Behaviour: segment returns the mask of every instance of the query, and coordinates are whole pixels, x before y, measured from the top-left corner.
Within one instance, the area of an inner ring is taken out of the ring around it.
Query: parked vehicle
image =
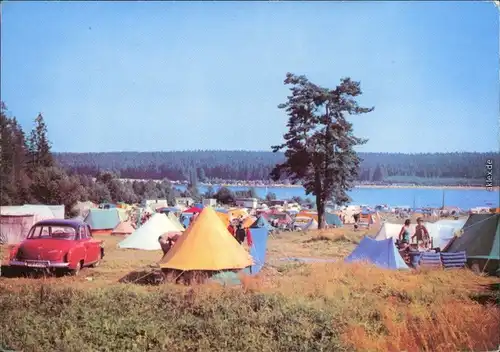
[[[10,255],[10,266],[14,268],[46,270],[53,272],[68,272],[73,275],[78,275],[81,268],[89,266],[94,267],[98,266],[104,255],[103,241],[97,240],[93,238],[88,224],[81,220],[73,220],[52,219],[38,222],[31,228],[26,239],[11,250]]]

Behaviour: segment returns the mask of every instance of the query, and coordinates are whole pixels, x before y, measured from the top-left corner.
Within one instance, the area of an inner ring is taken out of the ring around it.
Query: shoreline
[[[433,186],[415,185],[417,186],[409,185],[357,185],[353,187],[356,188],[379,189],[428,189],[469,190],[483,190],[491,192],[500,191],[500,187],[496,186],[491,188],[476,186]],[[199,183],[200,186],[204,186],[206,187],[210,186],[233,187],[261,188],[303,188],[303,185],[288,185],[284,184],[262,185],[253,185],[249,184],[247,185],[235,183],[229,184],[226,183],[216,184]]]

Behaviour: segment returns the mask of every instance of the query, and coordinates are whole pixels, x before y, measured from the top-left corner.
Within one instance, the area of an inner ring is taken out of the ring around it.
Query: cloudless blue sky
[[[1,62],[1,98],[26,130],[30,129],[38,112],[42,112],[46,120],[54,151],[82,152],[89,151],[147,151],[201,149],[230,149],[269,150],[271,145],[281,143],[288,117],[276,106],[286,100],[288,89],[283,83],[286,72],[307,75],[314,83],[333,88],[345,75],[361,82],[363,104],[376,107],[373,113],[352,118],[356,134],[370,141],[358,150],[380,152],[497,151],[499,147],[499,12],[491,2],[373,2],[206,2],[94,2],[2,2]]]

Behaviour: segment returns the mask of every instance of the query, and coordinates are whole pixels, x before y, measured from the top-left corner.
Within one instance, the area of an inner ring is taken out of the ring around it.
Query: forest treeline
[[[215,182],[223,180],[258,181],[270,181],[269,175],[273,167],[284,160],[284,154],[261,151],[199,151],[147,152],[64,153],[55,153],[55,157],[62,167],[72,173],[93,176],[103,170],[109,170],[119,174],[122,178],[139,179],[161,179],[166,178],[170,180],[189,181],[191,170],[196,170],[199,181],[204,182],[208,181]],[[470,185],[483,185],[486,173],[486,160],[491,159],[497,169],[500,164],[500,153],[458,153],[411,154],[391,153],[358,153],[363,160],[360,167],[359,182],[379,182],[394,183],[399,182],[422,183],[446,183]]]
[[[27,134],[22,128],[16,118],[10,115],[5,104],[0,101],[0,205],[19,205],[28,204],[65,205],[67,216],[75,216],[72,210],[78,201],[91,201],[95,203],[124,202],[131,204],[141,202],[146,199],[167,199],[169,204],[173,205],[175,196],[190,196],[199,201],[201,197],[196,186],[197,182],[196,174],[192,171],[190,175],[191,186],[183,193],[173,187],[167,178],[157,182],[152,180],[144,181],[123,181],[113,172],[102,170],[95,174],[91,175],[69,173],[63,168],[59,164],[51,151],[51,145],[47,135],[47,127],[41,114],[35,118],[33,129]],[[224,187],[215,192],[209,188],[206,195],[215,197],[222,203],[232,202],[237,195]]]

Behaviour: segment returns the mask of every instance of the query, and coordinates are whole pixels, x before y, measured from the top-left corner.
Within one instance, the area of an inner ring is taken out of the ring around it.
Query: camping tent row
[[[434,247],[439,247],[444,253],[454,253],[465,252],[469,267],[477,266],[479,270],[496,275],[500,275],[500,214],[471,214],[466,221],[462,220],[446,220],[425,224],[433,238]],[[366,260],[382,267],[396,269],[405,267],[401,261],[401,257],[395,246],[395,241],[401,228],[399,224],[384,223],[374,240],[366,236],[346,260],[350,262],[362,260]]]
[[[318,217],[317,213],[307,212],[299,212],[294,220],[294,225],[302,229],[317,229],[318,223]],[[343,226],[342,222],[340,218],[337,214],[329,212],[325,212],[325,216],[324,214],[326,224],[330,226],[342,227]],[[309,222],[306,227],[302,224],[307,223],[306,219],[308,218],[314,220]]]
[[[185,271],[196,270],[210,271],[231,270],[239,270],[243,269],[250,274],[258,273],[264,264],[265,260],[268,232],[271,227],[264,217],[258,217],[249,227],[253,240],[249,253],[243,248],[229,232],[225,224],[212,208],[206,206],[197,218],[184,233],[180,233],[184,228],[179,228],[180,224],[175,222],[173,218],[161,213],[154,214],[147,222],[117,245],[121,248],[129,249],[158,250],[162,249],[157,238],[166,233],[175,233],[180,235],[175,245],[160,261],[160,266],[165,269],[172,269]]]

